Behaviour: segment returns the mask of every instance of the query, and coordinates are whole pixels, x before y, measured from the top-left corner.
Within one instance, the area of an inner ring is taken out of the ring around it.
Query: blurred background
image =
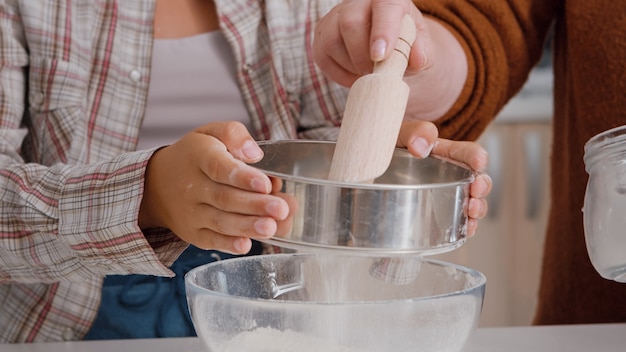
[[[549,195],[549,164],[551,141],[552,100],[552,41],[549,35],[542,59],[532,72],[526,84],[513,100],[509,102],[478,141],[488,150],[490,158],[488,173],[492,177],[494,187],[489,198],[489,214],[480,221],[476,236],[468,240],[460,249],[441,255],[436,258],[467,266],[482,272],[487,276],[486,294],[480,323],[482,327],[531,325],[536,305],[545,231],[550,204]]]

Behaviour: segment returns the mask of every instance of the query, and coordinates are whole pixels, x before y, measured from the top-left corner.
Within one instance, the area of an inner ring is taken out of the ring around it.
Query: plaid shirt
[[[99,306],[103,275],[132,273],[171,276],[168,266],[186,246],[168,231],[145,234],[137,227],[138,210],[142,196],[145,167],[153,151],[134,151],[145,108],[151,61],[154,1],[76,0],[53,1],[3,0],[0,7],[0,342],[47,341],[80,339],[88,331]],[[223,33],[231,44],[236,61],[239,83],[253,123],[256,139],[335,138],[347,90],[326,81],[310,58],[314,23],[338,1],[290,0],[218,0],[217,4]]]

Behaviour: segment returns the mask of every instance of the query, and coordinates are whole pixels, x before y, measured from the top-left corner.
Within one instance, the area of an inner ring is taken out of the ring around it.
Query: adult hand
[[[364,74],[372,72],[374,62],[380,61],[387,57],[393,51],[400,32],[401,19],[408,14],[414,19],[417,33],[416,39],[412,46],[407,69],[408,72],[417,72],[424,67],[429,60],[425,57],[431,42],[427,24],[421,13],[410,0],[343,0],[318,22],[313,43],[313,56],[317,64],[330,79],[344,86],[351,86],[354,81]]]
[[[492,180],[485,172],[488,162],[488,152],[476,142],[464,141],[454,141],[446,139],[438,138],[438,131],[436,126],[430,122],[408,119],[404,119],[397,146],[406,148],[414,155],[418,157],[426,157],[431,154],[459,162],[468,166],[477,173],[475,179],[470,186],[470,197],[467,208],[468,221],[467,230],[467,235],[471,237],[477,232],[478,221],[487,214],[488,206],[486,198],[492,189]]]
[[[262,172],[246,163],[259,161],[263,156],[261,150],[242,124],[234,122],[220,122],[203,126],[189,133],[175,143],[157,151],[150,160],[146,171],[145,188],[139,216],[139,224],[141,228],[158,227],[167,227],[183,240],[203,249],[215,249],[236,254],[246,254],[251,248],[251,239],[266,239],[276,234],[289,216],[289,206],[286,200],[275,194],[270,194],[278,185]]]
[[[395,47],[400,30],[402,19],[407,13],[414,20],[416,29],[416,38],[412,45],[405,77],[405,81],[410,87],[410,95],[405,114],[415,119],[433,121],[443,116],[453,105],[460,96],[468,75],[468,61],[462,45],[448,29],[434,18],[423,16],[411,0],[344,0],[337,5],[317,23],[313,45],[313,57],[317,65],[329,79],[347,87],[351,86],[356,79],[373,71],[373,63],[388,57]]]

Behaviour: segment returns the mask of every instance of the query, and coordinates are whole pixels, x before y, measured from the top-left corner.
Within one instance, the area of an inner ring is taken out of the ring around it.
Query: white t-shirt
[[[229,45],[220,30],[187,37],[172,39],[154,39],[151,74],[146,111],[140,132],[138,150],[158,146],[172,144],[188,132],[202,125],[217,121],[240,121],[249,127],[250,119],[236,81],[234,59]]]

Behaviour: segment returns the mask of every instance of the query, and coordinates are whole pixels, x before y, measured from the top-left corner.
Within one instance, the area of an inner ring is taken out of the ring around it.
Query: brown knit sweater
[[[443,136],[455,139],[476,139],[510,97],[521,88],[531,68],[540,58],[543,42],[552,21],[555,25],[554,60],[555,84],[554,89],[555,107],[553,123],[553,146],[551,180],[552,205],[547,233],[538,307],[535,319],[536,324],[626,322],[626,285],[603,279],[594,270],[589,260],[584,240],[582,209],[587,179],[583,161],[583,145],[589,138],[600,132],[626,123],[626,1],[606,0],[584,1],[548,0],[465,0],[414,0],[424,13],[439,18],[453,30],[465,45],[470,61],[470,75],[461,97],[450,112],[438,122]]]

